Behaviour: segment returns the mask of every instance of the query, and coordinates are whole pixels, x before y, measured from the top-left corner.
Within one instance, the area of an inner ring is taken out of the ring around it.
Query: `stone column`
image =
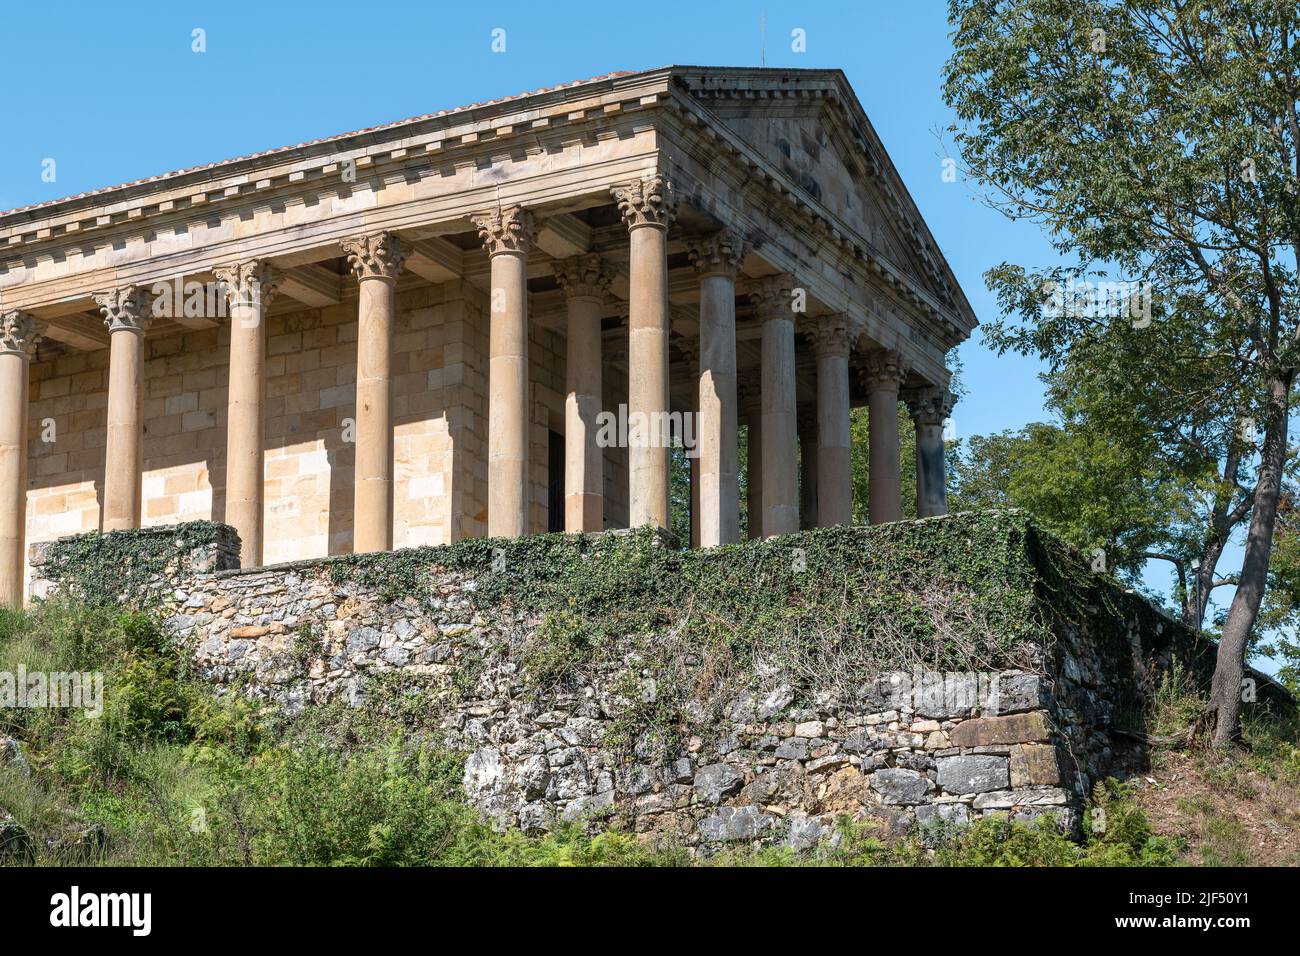
[[[529,505],[528,485],[529,401],[527,257],[534,238],[533,215],[518,205],[479,213],[472,217],[491,262],[491,293],[488,432],[488,528],[490,536],[514,538],[527,534]]]
[[[869,519],[872,524],[901,520],[901,498],[899,468],[898,400],[900,384],[907,373],[901,355],[894,350],[878,349],[868,355],[865,373],[865,381],[869,405]]]
[[[765,538],[797,531],[799,527],[795,369],[794,315],[792,309],[792,279],[784,274],[763,279],[755,293],[757,314],[762,324],[761,392],[762,422],[762,482],[763,504],[762,533]]]
[[[103,511],[101,525],[103,532],[140,528],[142,511],[143,428],[142,413],[144,346],[145,331],[152,318],[150,295],[141,287],[129,286],[92,296],[103,313],[110,333],[110,347]]]
[[[853,336],[846,316],[833,316],[809,320],[802,329],[812,342],[817,364],[817,527],[851,524],[853,501],[850,424],[850,395],[848,362]]]
[[[700,277],[700,301],[698,458],[700,519],[699,536],[700,547],[739,542],[738,460],[735,307],[735,277],[745,253],[743,240],[729,229],[691,243],[688,251]]]
[[[950,414],[955,397],[948,389],[935,385],[907,391],[902,395],[914,422],[916,440],[916,469],[917,517],[932,517],[948,514],[945,470],[946,468],[943,429],[944,422]]]
[[[739,386],[739,399],[745,410],[747,425],[747,493],[746,497],[748,518],[747,537],[752,540],[762,538],[762,445],[761,390],[753,385]]]
[[[701,547],[702,520],[701,509],[701,473],[699,456],[695,455],[688,457],[690,488],[690,547],[695,550]]]
[[[407,255],[398,236],[389,231],[347,238],[340,243],[359,285],[356,398],[356,429],[353,553],[391,551],[393,539],[393,426],[391,414],[391,373],[396,283]]]
[[[25,590],[25,546],[27,449],[26,430],[29,407],[29,366],[31,357],[45,327],[28,313],[17,310],[0,311],[0,607],[22,608]]]
[[[628,414],[629,420],[629,528],[651,525],[666,529],[670,526],[669,487],[669,315],[667,271],[667,233],[676,212],[670,184],[661,176],[657,175],[611,189],[630,235],[629,358]]]
[[[701,547],[701,446],[699,396],[697,391],[691,396],[690,405],[682,410],[682,439],[689,472],[689,546],[693,549]],[[678,336],[675,340],[678,349],[687,360],[686,376],[690,381],[698,382],[700,374],[700,339]],[[686,440],[689,436],[693,444],[687,445]],[[693,419],[689,424],[687,418]]]
[[[816,410],[800,411],[797,419],[800,462],[799,489],[800,529],[804,530],[818,527],[818,426]]]
[[[555,275],[567,297],[565,464],[564,491],[566,533],[599,532],[604,526],[603,450],[597,442],[597,418],[602,406],[602,371],[601,314],[613,276],[613,269],[597,254],[586,254],[555,263]]]
[[[225,522],[235,528],[241,541],[241,568],[258,567],[263,561],[264,464],[263,435],[265,385],[266,311],[278,283],[271,266],[263,261],[251,260],[213,269],[228,298],[230,315],[230,346],[228,366],[228,411],[227,418]]]

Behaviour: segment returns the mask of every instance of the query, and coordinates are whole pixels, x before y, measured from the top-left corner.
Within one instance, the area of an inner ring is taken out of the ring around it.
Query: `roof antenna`
[[[765,41],[766,19],[765,11],[760,12],[760,66],[765,68]]]

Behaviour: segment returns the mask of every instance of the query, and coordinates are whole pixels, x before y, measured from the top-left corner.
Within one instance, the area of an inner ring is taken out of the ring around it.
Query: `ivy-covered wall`
[[[291,712],[341,694],[360,706],[421,706],[437,711],[449,744],[466,752],[466,792],[488,815],[531,829],[545,829],[561,817],[614,816],[631,829],[702,843],[758,839],[805,843],[825,835],[838,814],[875,819],[886,832],[939,820],[960,822],[978,814],[1057,815],[1068,823],[1109,761],[1114,728],[1134,720],[1143,694],[1174,655],[1201,667],[1206,655],[1191,634],[1112,581],[1091,572],[1082,558],[1014,512],[986,512],[877,526],[827,529],[705,551],[682,551],[651,531],[464,541],[453,545],[329,559],[245,571],[193,566],[193,541],[219,539],[212,526],[172,530],[172,564],[149,545],[147,558],[126,554],[127,539],[65,545],[45,562],[67,586],[89,596],[111,590],[110,567],[125,566],[126,600],[151,602],[206,676],[220,688],[265,699]]]
[[[154,607],[178,582],[191,579],[194,575],[239,568],[240,543],[238,533],[230,526],[202,520],[183,524],[104,533],[77,534],[50,541],[33,543],[29,549],[29,563],[33,575],[31,591],[34,598],[43,598],[60,589],[82,601],[93,603],[112,601],[138,608]]]

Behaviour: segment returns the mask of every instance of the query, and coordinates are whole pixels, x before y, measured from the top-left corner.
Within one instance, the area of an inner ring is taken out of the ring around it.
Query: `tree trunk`
[[[1210,598],[1218,561],[1222,555],[1223,543],[1215,539],[1200,556],[1200,565],[1198,569],[1190,571],[1185,588],[1182,615],[1183,623],[1191,629],[1200,630]]]
[[[1246,647],[1261,605],[1266,585],[1288,436],[1287,406],[1290,387],[1290,376],[1284,379],[1274,377],[1268,383],[1270,395],[1269,420],[1266,431],[1240,578],[1219,643],[1211,691],[1210,710],[1214,719],[1213,744],[1217,747],[1226,746],[1238,738]]]

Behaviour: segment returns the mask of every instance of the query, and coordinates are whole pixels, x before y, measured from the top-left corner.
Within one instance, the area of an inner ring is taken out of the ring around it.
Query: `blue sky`
[[[950,48],[943,0],[864,0],[842,3],[684,3],[662,0],[651,8],[636,4],[403,2],[185,2],[16,4],[10,0],[0,21],[0,41],[9,80],[0,163],[0,210],[222,159],[618,70],[636,70],[673,64],[752,65],[843,68],[981,320],[996,316],[996,305],[981,279],[984,270],[1006,259],[1033,267],[1054,261],[1053,251],[1032,224],[1014,223],[982,205],[968,183],[943,181],[941,132],[952,119],[940,96],[940,72]],[[1038,363],[1015,355],[997,356],[981,345],[979,333],[960,350],[968,396],[953,415],[959,437],[1011,428],[1045,418]],[[1153,568],[1147,583],[1164,588],[1169,575],[1164,566]],[[804,30],[807,52],[792,51],[791,32]],[[492,52],[493,30],[505,30],[505,53]],[[192,51],[194,29],[205,31],[206,53]],[[56,181],[42,181],[43,162],[55,159]]]

